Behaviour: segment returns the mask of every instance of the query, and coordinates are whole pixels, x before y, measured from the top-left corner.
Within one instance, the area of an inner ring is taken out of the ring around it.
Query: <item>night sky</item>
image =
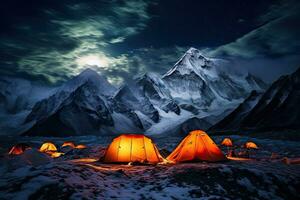
[[[107,77],[109,81],[115,84],[119,84],[130,79],[134,76],[148,71],[164,73],[172,66],[189,47],[194,47],[202,50],[204,55],[211,57],[217,57],[231,60],[233,65],[238,68],[245,68],[269,82],[283,74],[291,72],[300,66],[300,1],[294,0],[193,0],[170,0],[150,1],[126,0],[122,1],[78,0],[2,0],[0,7],[0,75],[18,77],[40,82],[44,84],[59,84],[78,74],[86,68],[92,68]]]

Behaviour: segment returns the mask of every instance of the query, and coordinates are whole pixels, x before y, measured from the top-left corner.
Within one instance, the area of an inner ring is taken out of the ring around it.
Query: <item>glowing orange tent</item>
[[[244,147],[248,149],[258,149],[258,146],[253,142],[248,142],[246,143],[245,143]]]
[[[44,143],[40,148],[39,151],[45,153],[49,155],[53,158],[56,158],[62,156],[60,155],[64,155],[64,153],[58,152],[57,153],[57,149],[56,147],[53,143],[49,142]]]
[[[75,148],[75,144],[73,142],[69,141],[68,142],[64,142],[61,147],[67,147],[68,146],[72,148]]]
[[[25,153],[23,152],[29,149],[31,149],[31,148],[28,144],[24,143],[20,143],[18,144],[17,144],[11,148],[8,154],[11,155],[19,155],[23,153]]]
[[[227,160],[225,156],[222,152],[209,136],[203,131],[199,130],[195,130],[191,132],[190,132],[176,148],[167,158],[167,160],[174,162],[198,161],[209,161],[211,162]]]
[[[43,143],[39,150],[41,152],[47,153],[48,152],[56,152],[57,150],[56,146],[52,143],[50,142],[45,142],[47,143]]]
[[[229,147],[233,146],[233,143],[231,139],[229,138],[224,138],[221,144],[223,146]]]
[[[151,139],[143,135],[135,134],[124,134],[114,139],[107,149],[103,158],[103,162],[114,163],[124,163],[135,162],[155,164],[163,161],[163,159],[154,143],[153,143]]]

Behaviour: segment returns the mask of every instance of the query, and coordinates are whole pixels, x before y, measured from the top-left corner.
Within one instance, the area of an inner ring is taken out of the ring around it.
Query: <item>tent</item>
[[[49,155],[53,158],[56,158],[62,156],[60,155],[64,155],[64,153],[58,152],[56,147],[53,143],[49,142],[44,143],[40,148],[39,151],[45,153]]]
[[[124,134],[114,139],[107,149],[104,155],[103,160],[104,162],[113,163],[124,163],[135,162],[155,164],[163,161],[163,159],[154,143],[153,143],[151,139],[143,135],[135,134]]]
[[[75,148],[75,144],[73,142],[67,141],[69,142],[64,142],[61,147],[68,147],[68,146],[72,148]]]
[[[258,149],[258,146],[253,142],[246,142],[244,146],[245,148],[250,149]]]
[[[233,145],[233,143],[231,139],[229,138],[224,138],[222,142],[221,143],[222,146],[226,146],[227,148],[227,156],[229,156],[236,153],[233,152],[235,151],[230,151],[230,147],[234,146]]]
[[[56,146],[52,143],[50,142],[47,142],[43,143],[39,150],[41,152],[46,152],[44,153],[51,152],[56,152],[57,150]]]
[[[23,153],[25,153],[23,152],[32,148],[27,144],[25,143],[20,143],[15,145],[10,149],[10,150],[8,154],[11,155],[19,155]]]
[[[221,144],[223,146],[229,147],[233,146],[233,143],[231,139],[229,138],[224,138]]]
[[[209,161],[211,162],[227,160],[225,156],[219,148],[213,141],[204,131],[198,130],[194,130],[189,133],[176,148],[167,158],[168,161],[175,162],[200,161]]]

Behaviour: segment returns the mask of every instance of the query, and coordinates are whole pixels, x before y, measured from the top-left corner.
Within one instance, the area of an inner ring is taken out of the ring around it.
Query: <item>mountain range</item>
[[[232,112],[222,120],[209,129],[212,132],[227,132],[256,131],[271,131],[294,130],[300,130],[300,109],[299,105],[300,101],[300,68],[292,74],[282,76],[269,87],[264,93],[260,93],[253,91],[248,98],[247,98]]]
[[[222,119],[240,104],[254,90],[261,94],[267,88],[267,84],[258,78],[246,72],[241,72],[231,67],[224,60],[208,58],[202,55],[200,51],[191,47],[168,72],[163,75],[152,73],[146,73],[134,79],[133,83],[123,85],[118,88],[112,85],[103,77],[89,68],[57,88],[38,88],[29,84],[26,90],[21,90],[16,82],[7,78],[0,78],[0,86],[2,90],[0,94],[0,117],[10,120],[4,120],[0,125],[3,134],[17,134],[35,136],[63,136],[92,134],[97,135],[107,135],[130,132],[135,133],[178,135],[181,130],[191,129],[196,126],[205,130]],[[17,105],[12,109],[6,110],[8,104]],[[33,93],[42,95],[27,95]]]

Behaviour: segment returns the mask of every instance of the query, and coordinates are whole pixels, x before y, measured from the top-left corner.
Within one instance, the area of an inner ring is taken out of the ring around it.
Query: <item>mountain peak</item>
[[[105,77],[102,76],[94,70],[87,68],[78,75],[73,78],[67,82],[66,82],[62,88],[62,90],[69,90],[71,91],[88,82],[89,82],[95,85],[103,94],[108,95],[112,95],[115,90],[114,86],[113,86],[107,81]]]
[[[82,77],[86,78],[91,77],[98,77],[101,75],[99,74],[94,70],[90,68],[88,68],[84,70],[76,77]]]
[[[192,72],[196,73],[197,74],[201,77],[202,72],[200,71],[207,70],[211,71],[210,70],[214,64],[214,60],[212,59],[206,58],[201,52],[201,51],[195,48],[191,47],[186,52],[175,64],[163,77],[166,77],[172,74],[177,71],[181,74],[188,74]]]
[[[190,47],[186,52],[186,53],[197,54],[201,54],[201,51],[193,47]]]

